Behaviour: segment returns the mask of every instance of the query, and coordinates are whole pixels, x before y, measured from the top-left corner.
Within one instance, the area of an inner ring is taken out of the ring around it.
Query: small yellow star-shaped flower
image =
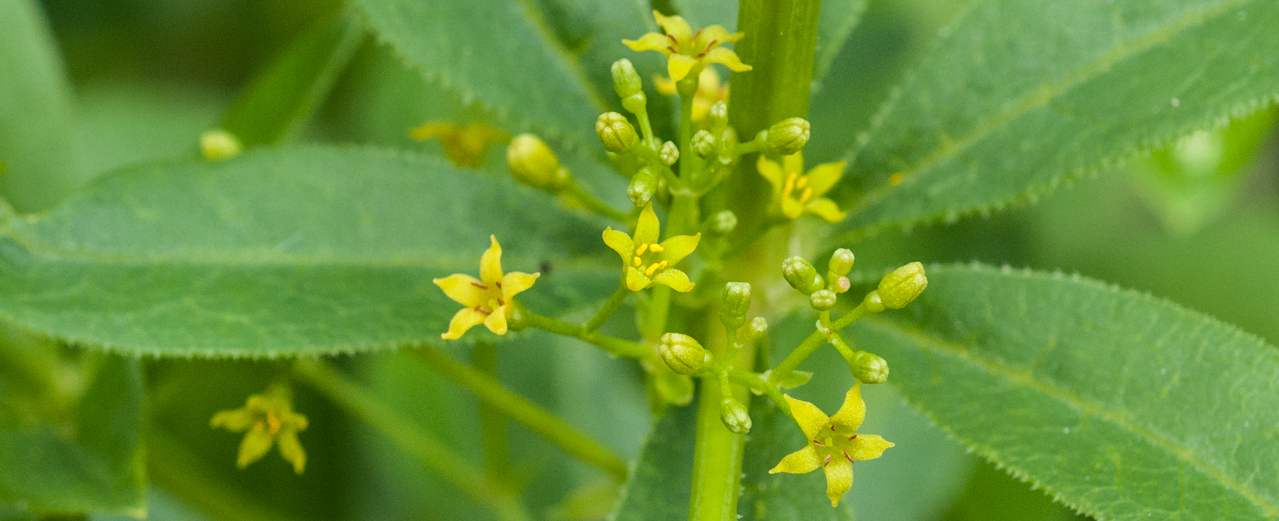
[[[608,228],[603,233],[604,242],[621,256],[626,270],[626,286],[632,291],[640,291],[656,284],[664,284],[679,292],[691,291],[694,284],[684,272],[673,267],[695,249],[700,239],[700,233],[692,236],[682,235],[669,238],[658,244],[660,224],[650,203],[642,210],[633,236]]]
[[[505,132],[485,124],[456,125],[441,121],[431,121],[410,130],[410,137],[416,141],[425,141],[432,138],[438,138],[447,156],[454,165],[476,168],[481,167],[487,151],[491,144],[510,141],[511,136]]]
[[[826,163],[815,167],[804,175],[802,153],[797,153],[783,157],[782,165],[770,160],[761,155],[757,164],[760,175],[768,180],[774,189],[774,197],[780,206],[782,214],[791,219],[796,219],[806,212],[815,214],[831,222],[841,222],[847,215],[832,200],[822,197],[840,180],[847,162]]]
[[[742,38],[745,33],[731,33],[718,24],[701,28],[694,34],[687,22],[680,16],[665,16],[654,10],[654,17],[665,33],[647,33],[638,40],[622,40],[625,45],[638,52],[649,51],[658,51],[667,56],[669,77],[674,81],[679,81],[691,74],[699,74],[709,63],[720,63],[735,71],[749,71],[751,67],[742,63],[734,51],[720,46],[721,44],[735,42]]]
[[[262,394],[251,395],[243,408],[217,412],[209,424],[214,428],[224,428],[233,432],[246,432],[238,452],[237,465],[241,469],[263,457],[277,443],[281,456],[292,465],[297,474],[303,473],[307,456],[296,434],[309,426],[306,416],[293,411],[288,391],[282,388],[275,387]]]
[[[859,434],[855,431],[861,424],[865,416],[865,404],[861,397],[859,385],[854,385],[848,392],[840,409],[834,416],[828,417],[813,404],[786,396],[793,417],[809,441],[805,447],[783,458],[777,466],[770,470],[771,475],[779,472],[802,474],[823,467],[827,480],[827,494],[833,506],[837,506],[841,496],[850,489],[853,482],[853,461],[858,460],[868,460],[880,457],[884,451],[895,445],[877,435]]]
[[[491,236],[491,247],[483,254],[480,264],[480,280],[465,274],[456,274],[440,279],[433,280],[450,298],[466,307],[455,314],[450,323],[449,330],[440,336],[445,339],[456,339],[472,327],[482,323],[495,334],[504,335],[508,328],[508,322],[515,310],[512,304],[515,295],[532,287],[540,273],[529,274],[520,272],[503,273],[501,266],[501,248],[495,236]]]

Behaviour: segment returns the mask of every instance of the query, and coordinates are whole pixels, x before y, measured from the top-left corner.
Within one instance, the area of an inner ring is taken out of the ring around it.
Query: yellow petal
[[[671,96],[677,95],[678,91],[675,82],[669,78],[658,75],[654,76],[654,86],[659,93],[664,95]]]
[[[887,441],[879,435],[867,434],[858,434],[856,438],[852,440],[852,449],[849,450],[849,455],[857,460],[866,460],[875,459],[881,456],[886,449],[895,446],[895,444]]]
[[[751,66],[742,63],[739,58],[733,50],[722,47],[717,47],[709,52],[703,59],[709,63],[719,63],[724,65],[733,71],[738,72],[753,70]]]
[[[647,288],[652,285],[652,281],[639,270],[633,267],[628,267],[626,273],[626,282],[627,288],[634,292],[637,292]]]
[[[730,33],[727,29],[720,25],[712,25],[702,28],[693,44],[694,50],[701,52],[706,51],[708,46],[717,46],[721,44],[734,42],[740,39],[745,33]]]
[[[258,423],[246,434],[240,445],[237,458],[237,467],[242,468],[262,458],[271,448],[274,442],[273,437],[268,433],[267,428],[264,424]]]
[[[697,63],[697,59],[681,54],[673,54],[668,57],[668,73],[672,80],[677,82],[685,78]]]
[[[827,494],[831,501],[833,506],[837,506],[842,496],[851,488],[853,481],[853,466],[851,462],[844,458],[835,456],[829,464],[824,467],[827,481]]]
[[[660,271],[653,279],[654,283],[665,285],[678,292],[685,293],[691,291],[695,285],[683,271],[677,269],[670,268]]]
[[[433,279],[433,282],[443,290],[449,298],[467,307],[474,307],[483,303],[485,296],[486,290],[476,285],[483,284],[479,279],[463,274],[456,274],[440,279]]]
[[[788,455],[781,460],[769,473],[773,474],[781,472],[796,474],[801,474],[810,472],[821,466],[822,461],[814,446],[810,444],[804,448]]]
[[[813,440],[819,432],[829,424],[829,419],[821,410],[811,403],[793,398],[788,395],[783,395],[790,406],[792,416],[803,432],[809,441]]]
[[[210,422],[211,428],[224,428],[233,432],[241,432],[251,427],[256,421],[257,416],[247,409],[236,409],[220,411],[213,416]]]
[[[282,458],[291,463],[296,473],[301,475],[304,471],[306,462],[306,454],[300,442],[297,437],[297,433],[292,430],[281,430],[278,442],[278,449]]]
[[[841,178],[847,163],[841,160],[841,162],[821,164],[813,168],[807,175],[809,182],[808,186],[813,189],[813,196],[817,197],[823,195],[831,189]]]
[[[501,247],[496,238],[495,235],[491,235],[491,245],[489,249],[485,251],[481,259],[480,272],[482,282],[487,285],[492,285],[502,280],[503,276],[501,265],[501,258],[502,252]]]
[[[787,173],[793,173],[802,174],[804,164],[802,151],[787,156],[783,156],[782,163],[783,170]]]
[[[661,243],[663,259],[667,261],[669,266],[673,266],[678,263],[696,248],[700,240],[700,233],[692,236],[682,235],[669,238]]]
[[[533,286],[536,280],[540,277],[540,273],[529,274],[521,272],[511,272],[504,276],[501,283],[503,299],[509,302],[513,296],[526,290]]]
[[[440,338],[447,339],[455,339],[459,338],[468,330],[472,327],[481,323],[487,318],[484,314],[479,312],[472,308],[468,307],[458,311],[451,320],[448,332],[442,334]]]
[[[781,208],[782,212],[787,218],[794,219],[798,218],[803,213],[805,206],[797,201],[794,197],[785,194],[781,199]]]
[[[864,419],[866,412],[866,408],[860,393],[860,384],[854,384],[847,393],[844,401],[839,410],[830,419],[831,423],[837,425],[845,427],[853,431],[859,428]]]
[[[624,44],[634,51],[638,52],[651,51],[658,51],[668,56],[672,54],[668,47],[672,45],[670,41],[664,34],[658,33],[647,33],[638,40],[623,40]]]
[[[803,210],[817,215],[828,221],[833,223],[842,221],[847,216],[846,212],[840,210],[836,204],[829,199],[823,198],[809,200],[804,206]]]
[[[773,187],[774,193],[777,194],[782,191],[785,176],[782,167],[779,163],[769,160],[762,154],[758,157],[757,165],[757,169],[760,175],[770,182]]]
[[[423,141],[435,137],[446,136],[456,128],[452,125],[444,122],[427,122],[420,126],[410,130],[410,138],[417,141]]]
[[[490,315],[485,318],[484,323],[489,330],[498,335],[504,335],[508,329],[508,325],[506,319],[506,310],[508,306],[504,305],[494,310]]]
[[[633,238],[634,244],[650,244],[657,243],[660,235],[660,224],[650,201],[640,213]],[[624,261],[629,261],[629,259],[624,259]]]
[[[282,428],[298,431],[306,430],[309,426],[309,422],[306,416],[298,413],[292,412],[291,409],[284,409],[278,416],[280,416]]]
[[[603,233],[603,240],[609,247],[619,254],[624,263],[629,263],[634,254],[635,247],[631,237],[623,232],[612,230],[610,226]]]
[[[663,15],[654,9],[654,18],[667,34],[673,36],[678,40],[682,42],[691,38],[692,34],[691,28],[685,20],[679,16],[672,16],[668,17]]]

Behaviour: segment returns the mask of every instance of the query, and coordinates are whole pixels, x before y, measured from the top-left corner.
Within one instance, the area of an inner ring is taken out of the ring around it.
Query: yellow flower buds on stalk
[[[710,230],[717,234],[726,235],[735,230],[738,223],[735,213],[729,210],[723,210],[713,215],[710,220]]]
[[[606,150],[613,153],[622,154],[630,151],[639,143],[639,137],[635,129],[624,115],[616,112],[605,112],[598,117],[595,127],[597,134]]]
[[[636,207],[642,207],[648,204],[656,193],[658,185],[658,177],[653,172],[651,168],[646,166],[637,171],[632,178],[627,190],[628,197]]]
[[[889,367],[887,361],[877,355],[864,351],[856,351],[848,361],[852,374],[859,380],[865,383],[872,384],[884,383],[887,379],[889,374]]]
[[[746,344],[754,341],[762,337],[768,331],[768,324],[766,319],[762,317],[756,317],[751,320],[743,327],[738,330],[737,341],[740,344]]]
[[[626,59],[620,59],[613,64],[611,70],[615,91],[619,97],[624,108],[631,113],[637,113],[646,109],[646,97],[643,91],[641,78],[632,63]]]
[[[767,131],[766,141],[769,147],[774,153],[784,156],[795,154],[803,149],[810,137],[810,124],[806,119],[796,117],[786,119],[771,126]]]
[[[814,310],[821,311],[828,311],[834,307],[837,301],[837,294],[833,291],[826,289],[821,289],[814,292],[810,295],[810,305]]]
[[[923,266],[918,262],[913,262],[896,269],[881,280],[877,289],[868,294],[864,303],[871,312],[880,312],[886,309],[901,309],[917,298],[927,286],[927,280]]]
[[[784,279],[796,290],[806,295],[810,295],[814,292],[823,288],[825,284],[823,280],[817,273],[815,268],[807,261],[801,257],[795,256],[785,260],[782,267]]]
[[[508,164],[512,175],[518,182],[553,193],[557,193],[569,185],[572,181],[571,173],[561,165],[556,155],[542,140],[531,134],[522,134],[512,139],[507,151]]]
[[[746,406],[731,397],[727,397],[721,403],[721,420],[727,429],[737,434],[747,434],[753,425]]]
[[[722,324],[730,330],[742,327],[746,322],[745,316],[751,304],[751,284],[743,282],[730,282],[725,285],[722,295],[722,302],[720,316]]]
[[[696,339],[689,336],[677,333],[666,333],[661,337],[658,347],[658,353],[663,360],[675,373],[683,375],[693,375],[710,366],[712,361],[710,353],[705,350]]]

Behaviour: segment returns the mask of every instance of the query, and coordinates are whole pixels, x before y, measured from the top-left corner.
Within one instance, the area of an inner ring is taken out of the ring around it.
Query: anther
[[[660,263],[654,263],[648,267],[645,271],[645,276],[652,276],[654,272],[661,268]]]
[[[491,313],[491,312],[486,310],[480,306],[477,306],[473,308],[474,310],[483,314],[487,316],[492,314]]]
[[[674,36],[668,33],[666,35],[669,40],[673,43],[677,45],[679,43],[678,39]]]
[[[827,454],[823,463],[823,467],[827,467],[833,458],[833,456]]]
[[[664,251],[664,249],[661,245],[657,244],[652,244],[650,248],[651,251],[656,253]]]
[[[485,290],[489,289],[488,286],[479,282],[471,282],[471,285]]]
[[[649,244],[645,243],[640,245],[636,250],[635,255],[641,255],[649,248]],[[654,251],[659,251],[661,250],[654,249]],[[654,248],[657,248],[657,245],[654,245]]]
[[[806,188],[799,199],[799,202],[802,203],[807,202],[810,198],[812,194],[812,188]]]
[[[796,188],[803,188],[807,185],[808,181],[808,176],[803,176],[805,177],[799,177],[796,183]]]
[[[797,176],[797,173],[791,173],[787,178],[784,185],[783,192],[785,194],[790,194],[794,189],[795,184]]]
[[[637,256],[633,258],[633,262],[634,266],[638,267],[642,264],[642,260],[640,259],[641,258]]]
[[[826,445],[821,442],[817,440],[812,440],[812,442],[816,445],[820,447],[826,447]]]
[[[847,460],[851,463],[853,463],[853,458],[849,455],[847,450],[843,450],[843,454]]]

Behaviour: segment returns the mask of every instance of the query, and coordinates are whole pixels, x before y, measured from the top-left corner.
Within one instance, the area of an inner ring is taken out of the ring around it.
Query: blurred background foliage
[[[954,223],[881,234],[854,246],[862,268],[878,268],[875,260],[972,261],[1075,272],[1172,299],[1279,343],[1279,150],[1273,109],[1213,131],[1202,132],[1054,191],[1030,206]],[[341,14],[338,0],[47,0],[42,5],[65,64],[75,101],[71,111],[76,184],[126,164],[197,156],[197,135],[220,125],[234,100],[271,59],[308,30]],[[239,471],[233,465],[238,436],[208,428],[208,419],[218,410],[233,408],[284,371],[278,361],[145,361],[150,518],[174,520],[409,519],[486,519],[488,514],[382,438],[299,383],[296,408],[310,417],[312,428],[301,436],[311,458],[305,475],[296,476],[275,456]],[[899,449],[861,468],[849,500],[861,520],[1055,520],[1075,517],[1069,510],[966,452],[884,385],[865,390],[870,412],[866,428],[897,442]],[[808,151],[811,162],[834,160],[868,123],[880,104],[962,2],[871,0],[868,12],[819,86],[812,108],[813,138]],[[650,425],[639,372],[578,343],[535,334],[500,346],[500,376],[510,387],[557,412],[628,459],[636,455]],[[408,129],[430,120],[484,123],[487,115],[408,70],[389,49],[366,37],[315,116],[289,140],[367,144],[442,153],[438,142],[409,140]],[[397,409],[473,461],[482,461],[476,400],[406,355],[385,353],[341,359],[339,363]],[[513,473],[506,478],[527,490],[532,510],[553,519],[596,519],[611,506],[605,477],[511,423]],[[850,382],[832,370],[796,394],[832,411]],[[21,420],[22,406],[0,403],[0,423]],[[0,505],[0,518],[24,518]],[[500,162],[496,146],[487,164]],[[824,350],[832,366],[843,363]]]

